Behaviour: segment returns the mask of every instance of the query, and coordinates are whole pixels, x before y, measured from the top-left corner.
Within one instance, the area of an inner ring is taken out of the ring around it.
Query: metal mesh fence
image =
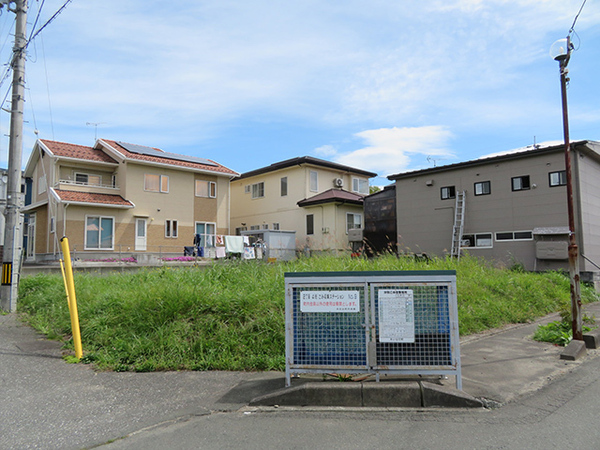
[[[290,385],[291,373],[376,373],[400,374],[441,375],[451,374],[457,376],[457,388],[461,388],[455,272],[449,271],[410,273],[392,272],[382,274],[374,272],[346,272],[318,274],[286,274],[286,384]]]
[[[373,297],[375,317],[377,365],[390,368],[409,366],[446,367],[452,364],[448,286],[398,284],[396,285],[381,285],[373,286]],[[392,308],[406,315],[400,323],[413,324],[412,335],[412,342],[382,342],[381,335],[382,318],[381,314],[384,300],[380,300],[381,293],[388,294],[387,302],[408,302],[407,298],[412,298],[412,308],[405,307],[401,308],[392,304]],[[389,293],[399,292],[406,295],[389,295]]]
[[[308,286],[293,288],[292,293],[293,323],[293,363],[305,366],[319,366],[338,367],[355,366],[366,367],[366,338],[364,329],[365,319],[365,307],[364,286],[337,286],[333,292],[332,286]],[[357,294],[358,298],[358,310],[340,310],[351,307],[341,304],[348,296],[338,293]],[[319,309],[341,309],[336,312],[318,312]],[[302,311],[302,304],[307,305],[308,311]],[[305,301],[302,303],[303,294]]]

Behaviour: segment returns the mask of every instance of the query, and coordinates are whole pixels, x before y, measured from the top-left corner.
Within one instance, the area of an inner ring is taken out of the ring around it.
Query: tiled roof
[[[112,163],[116,163],[116,161],[104,152],[100,150],[85,146],[49,140],[40,140],[54,155],[58,156],[94,161]]]
[[[365,196],[340,189],[333,188],[328,190],[307,199],[302,200],[297,203],[300,207],[334,202],[349,203],[358,205],[362,205],[364,197]]]
[[[54,189],[54,191],[63,202],[75,202],[95,204],[101,204],[119,206],[134,207],[134,204],[119,195],[96,193],[83,192],[66,190]]]
[[[233,175],[238,175],[236,172],[216,162],[208,160],[215,165],[208,165],[192,162],[172,159],[165,155],[165,158],[161,157],[145,155],[134,153],[127,150],[116,141],[102,139],[102,141],[108,144],[115,150],[120,153],[128,159],[172,165],[207,171],[216,172]],[[153,148],[154,150],[161,151],[161,149]]]

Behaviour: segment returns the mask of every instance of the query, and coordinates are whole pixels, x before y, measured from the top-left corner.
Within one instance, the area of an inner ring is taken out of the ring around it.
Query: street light
[[[567,38],[556,41],[552,46],[550,50],[550,56],[559,63],[561,86],[565,156],[565,164],[569,229],[569,244],[568,249],[569,267],[571,290],[571,312],[573,339],[583,341],[579,268],[578,247],[576,241],[572,181],[568,116],[567,99],[568,65],[573,47],[569,35]]]

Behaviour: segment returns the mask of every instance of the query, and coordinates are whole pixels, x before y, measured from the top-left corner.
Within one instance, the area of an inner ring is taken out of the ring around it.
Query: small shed
[[[264,230],[247,230],[241,231],[241,235],[250,237],[250,241],[252,245],[264,243],[265,258],[273,258],[277,260],[289,261],[296,258],[296,242],[295,231],[274,230],[262,229]]]

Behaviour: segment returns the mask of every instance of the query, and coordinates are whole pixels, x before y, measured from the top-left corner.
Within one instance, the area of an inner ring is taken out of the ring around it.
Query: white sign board
[[[359,291],[301,291],[300,308],[301,312],[360,312],[360,295]]]
[[[379,289],[378,294],[379,330],[379,341],[390,343],[415,343],[413,291],[404,289]]]

